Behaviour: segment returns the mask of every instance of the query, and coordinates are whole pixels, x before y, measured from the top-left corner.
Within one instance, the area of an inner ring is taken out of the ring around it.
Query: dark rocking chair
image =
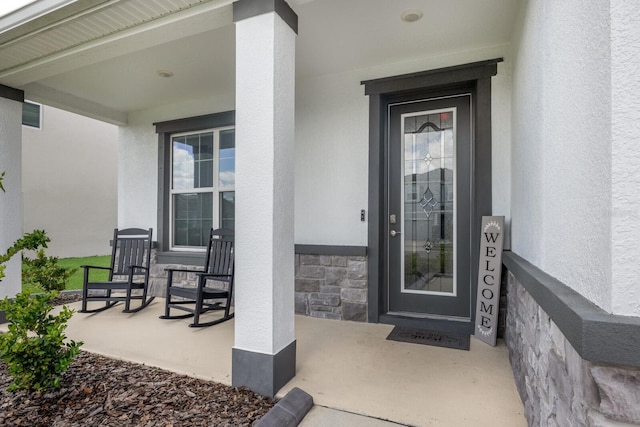
[[[84,270],[84,276],[82,296],[82,307],[81,312],[85,313],[98,312],[109,308],[121,301],[125,302],[124,312],[129,313],[139,311],[148,305],[155,297],[147,297],[152,239],[152,229],[147,230],[134,228],[120,230],[114,229],[110,267],[86,266],[81,266]],[[90,271],[93,269],[109,271],[108,281],[104,282],[90,281]],[[103,307],[91,310],[87,310],[87,304],[94,301],[105,302]],[[142,304],[134,309],[129,308],[132,299],[140,299]]]
[[[181,319],[193,317],[194,321],[188,326],[193,327],[203,327],[218,324],[234,317],[234,313],[230,313],[233,289],[234,269],[233,230],[221,228],[222,229],[211,230],[205,260],[205,265],[203,269],[166,269],[168,274],[167,281],[165,313],[160,319]],[[174,273],[195,274],[197,281],[196,287],[173,283]],[[220,318],[207,322],[200,322],[200,315],[213,310],[224,310],[224,315]],[[188,311],[190,314],[170,316],[170,308]],[[219,287],[211,287],[216,281]],[[218,300],[225,300],[224,305]]]

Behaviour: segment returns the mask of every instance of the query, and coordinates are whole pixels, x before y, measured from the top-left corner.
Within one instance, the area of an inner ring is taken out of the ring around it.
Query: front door
[[[417,317],[463,320],[471,319],[471,247],[470,234],[472,190],[471,93],[454,96],[399,103],[389,105],[388,208],[387,212],[388,272],[388,313]]]

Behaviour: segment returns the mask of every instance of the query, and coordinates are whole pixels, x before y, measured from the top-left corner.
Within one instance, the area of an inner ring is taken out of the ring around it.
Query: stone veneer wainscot
[[[618,366],[595,364],[582,359],[554,322],[510,272],[508,276],[508,307],[506,335],[506,342],[519,393],[524,403],[526,418],[530,426],[608,426],[640,425],[640,369]]]
[[[367,321],[367,258],[362,256],[295,254],[295,306],[296,314],[339,320]],[[158,264],[155,249],[152,253],[150,280],[150,295],[165,298],[167,274],[165,268],[177,268],[198,269],[193,265],[171,264]],[[184,284],[192,282],[195,286],[196,276],[192,273],[176,273],[173,281],[179,281]]]
[[[367,321],[367,258],[362,256],[322,255],[295,254],[295,305],[296,313],[316,317],[340,320]]]

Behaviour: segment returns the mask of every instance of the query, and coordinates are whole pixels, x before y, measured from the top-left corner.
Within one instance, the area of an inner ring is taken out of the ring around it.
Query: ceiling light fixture
[[[419,20],[423,17],[423,13],[421,10],[415,9],[410,9],[412,10],[407,10],[402,13],[401,16],[402,21],[406,22],[411,23],[415,22]]]
[[[173,73],[169,71],[161,70],[159,70],[156,72],[158,76],[165,78],[168,78],[173,76]]]

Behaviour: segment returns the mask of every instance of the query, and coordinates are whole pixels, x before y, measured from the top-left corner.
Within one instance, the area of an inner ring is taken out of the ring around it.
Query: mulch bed
[[[245,388],[236,388],[172,373],[160,369],[113,359],[81,351],[64,375],[59,389],[46,392],[6,391],[11,382],[6,365],[0,361],[0,426],[149,426],[175,427],[182,426],[248,426],[265,414],[275,404],[273,400],[260,396]],[[67,304],[72,301],[63,293],[65,300],[57,303]]]

